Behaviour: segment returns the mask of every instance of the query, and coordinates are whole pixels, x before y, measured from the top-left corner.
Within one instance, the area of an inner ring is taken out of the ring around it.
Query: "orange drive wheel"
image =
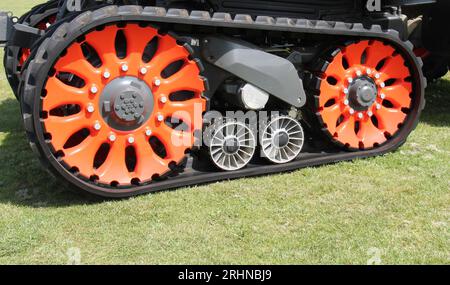
[[[48,77],[42,102],[43,124],[47,138],[55,153],[63,164],[73,172],[100,184],[125,187],[148,182],[167,173],[185,158],[185,152],[194,146],[194,131],[202,129],[202,114],[207,107],[201,93],[206,89],[197,62],[191,59],[189,51],[172,36],[159,34],[155,28],[130,23],[125,25],[111,25],[90,32],[67,48],[65,54],[55,62],[52,74]]]
[[[405,59],[393,47],[376,40],[364,40],[356,43],[352,43],[334,53],[331,61],[325,69],[320,87],[320,94],[316,104],[317,113],[327,132],[338,143],[352,149],[368,149],[376,147],[384,143],[398,132],[407,117],[412,101],[410,95],[412,93],[411,72],[405,64]]]

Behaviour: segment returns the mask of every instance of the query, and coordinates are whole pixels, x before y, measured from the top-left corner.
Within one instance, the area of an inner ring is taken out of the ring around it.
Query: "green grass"
[[[183,263],[206,264],[301,264],[366,264],[372,259],[384,264],[450,264],[450,234],[449,230],[450,196],[450,75],[430,87],[427,96],[428,102],[421,123],[405,145],[399,151],[382,157],[301,170],[286,174],[224,182],[117,201],[92,201],[67,191],[44,172],[29,147],[22,127],[18,106],[1,70],[0,86],[0,264],[62,264],[78,262],[70,256],[79,254],[81,264],[125,263],[178,264]],[[21,13],[35,1],[2,1],[0,9]]]

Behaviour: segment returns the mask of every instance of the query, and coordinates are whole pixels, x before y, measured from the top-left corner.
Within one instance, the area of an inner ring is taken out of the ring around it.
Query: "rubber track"
[[[189,11],[181,9],[167,9],[156,7],[124,6],[108,6],[91,12],[85,12],[69,23],[62,23],[53,34],[44,40],[23,75],[24,84],[22,105],[24,125],[32,148],[39,156],[41,161],[50,172],[71,182],[78,187],[92,193],[106,197],[127,197],[146,193],[223,180],[276,173],[295,170],[299,168],[381,155],[393,151],[402,145],[411,131],[416,128],[421,111],[424,106],[424,92],[426,81],[421,72],[422,61],[414,56],[412,43],[400,41],[398,32],[393,30],[383,31],[380,26],[374,26],[369,29],[364,28],[362,24],[351,24],[339,22],[312,21],[303,19],[275,18],[263,16],[257,17],[255,21],[249,15],[237,15],[233,18],[229,13],[216,13],[212,15],[205,11]],[[126,189],[116,188],[106,189],[73,177],[68,171],[59,166],[52,153],[38,145],[45,143],[42,133],[42,128],[39,118],[33,118],[33,113],[39,115],[40,91],[44,82],[40,82],[40,77],[46,76],[51,64],[47,51],[59,50],[65,41],[68,34],[81,34],[87,32],[94,26],[119,21],[145,21],[155,23],[170,23],[231,28],[251,29],[281,31],[308,34],[321,34],[382,39],[388,41],[405,54],[413,69],[418,92],[416,100],[418,106],[417,113],[411,115],[400,132],[386,144],[376,149],[357,152],[342,152],[323,154],[301,154],[297,160],[287,164],[277,165],[252,166],[238,171],[230,172],[201,172],[191,169],[181,174],[177,177],[140,186]],[[41,73],[47,69],[46,74]]]
[[[21,48],[16,46],[5,46],[4,61],[5,72],[9,83],[17,99],[18,99],[21,72],[16,70],[19,62],[18,57]],[[18,23],[25,24],[32,26],[36,25],[44,19],[51,15],[56,13],[59,10],[56,7],[58,1],[50,1],[50,2],[38,5],[34,7],[28,12],[19,19]]]

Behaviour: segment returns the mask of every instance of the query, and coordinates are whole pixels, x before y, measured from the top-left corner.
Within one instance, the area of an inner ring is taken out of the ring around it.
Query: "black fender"
[[[240,78],[245,81],[265,91],[286,103],[295,107],[299,108],[305,105],[306,101],[306,96],[302,81],[293,63],[286,59],[266,52],[255,46],[245,41],[224,37],[207,37],[202,40],[202,54],[205,61]]]

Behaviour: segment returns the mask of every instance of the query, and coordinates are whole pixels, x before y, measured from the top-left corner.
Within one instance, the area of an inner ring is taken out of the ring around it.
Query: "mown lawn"
[[[93,264],[114,263],[137,264],[145,263],[158,264],[188,263],[201,264],[262,264],[266,263],[287,264],[365,264],[370,263],[393,264],[426,264],[437,263],[450,264],[450,233],[449,228],[450,204],[450,75],[429,87],[427,97],[427,106],[420,124],[405,146],[395,153],[376,158],[301,170],[286,174],[224,182],[116,201],[97,201],[68,192],[44,172],[28,146],[21,123],[18,105],[11,92],[1,67],[0,82],[0,264],[63,264],[72,263]],[[0,10],[10,10],[20,14],[37,1],[1,0]]]

